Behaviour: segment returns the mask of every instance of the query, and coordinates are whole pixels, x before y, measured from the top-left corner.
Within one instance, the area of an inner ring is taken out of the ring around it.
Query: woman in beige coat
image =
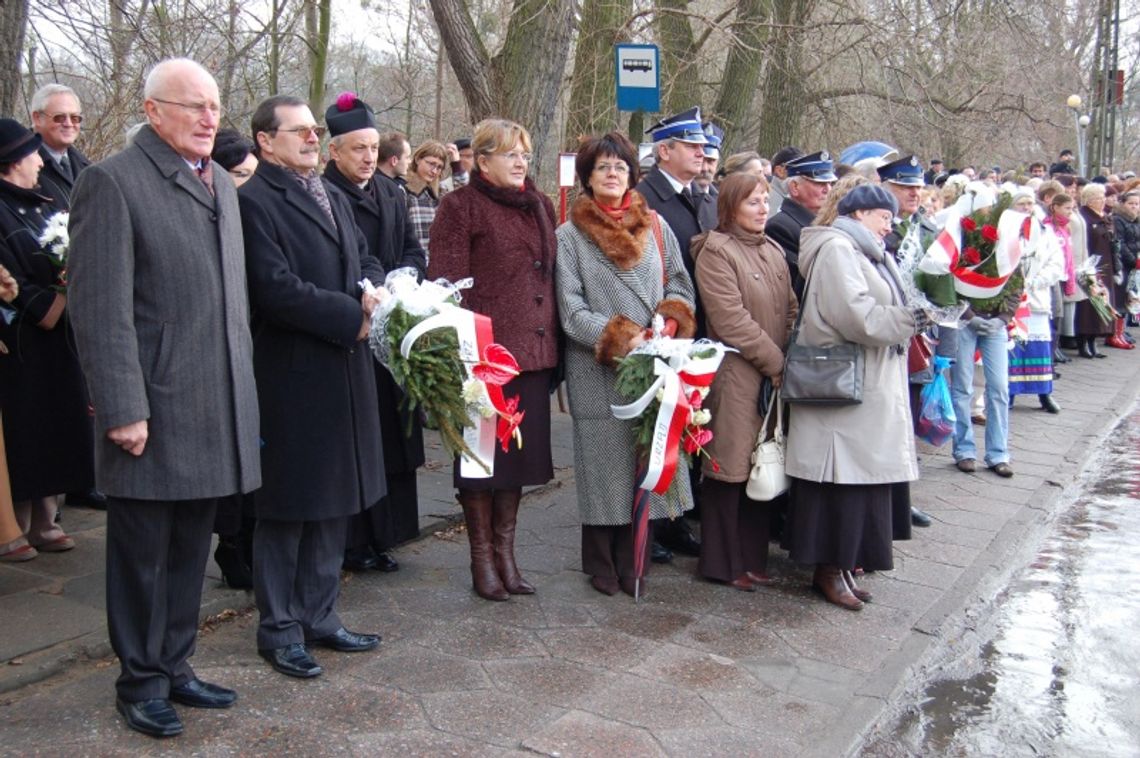
[[[832,226],[803,229],[799,265],[807,283],[797,344],[825,347],[847,342],[862,345],[865,355],[862,403],[841,406],[797,405],[791,409],[786,469],[793,482],[784,542],[795,562],[816,566],[812,584],[831,602],[858,611],[870,595],[856,586],[850,572],[857,566],[879,571],[892,569],[891,483],[917,480],[918,474],[909,400],[906,353],[910,337],[930,324],[923,311],[908,306],[892,256],[886,254],[882,242],[898,209],[894,197],[876,184],[854,187],[838,204],[839,216]]]
[[[704,464],[702,490],[702,536],[699,569],[702,576],[748,592],[770,581],[767,576],[770,504],[747,500],[744,489],[749,475],[751,454],[763,420],[758,406],[762,380],[767,376],[778,388],[783,369],[785,344],[798,308],[782,249],[763,234],[768,214],[768,185],[765,179],[745,172],[729,175],[720,186],[717,229],[693,238],[691,249],[709,336],[740,352],[725,354],[704,406],[711,411],[713,437],[707,448],[711,456]]]

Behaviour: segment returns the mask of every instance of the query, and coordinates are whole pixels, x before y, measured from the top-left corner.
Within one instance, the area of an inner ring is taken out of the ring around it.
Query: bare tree
[[[0,114],[14,114],[21,83],[20,67],[23,51],[24,39],[28,16],[28,0],[1,0],[0,5],[0,76]]]

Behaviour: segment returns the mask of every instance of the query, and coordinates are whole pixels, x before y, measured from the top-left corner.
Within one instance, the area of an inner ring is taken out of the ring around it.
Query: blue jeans
[[[981,337],[968,327],[964,326],[957,330],[957,351],[956,360],[951,370],[951,393],[956,419],[953,443],[953,456],[956,461],[978,458],[971,417],[975,349],[980,349],[985,379],[985,465],[990,466],[1009,461],[1008,434],[1009,393],[1008,388],[1008,341],[1005,332],[995,336]]]

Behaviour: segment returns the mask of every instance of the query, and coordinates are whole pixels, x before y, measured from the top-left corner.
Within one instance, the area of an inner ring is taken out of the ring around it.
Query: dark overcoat
[[[385,275],[392,270],[403,267],[414,267],[421,277],[426,273],[426,256],[408,220],[406,203],[395,184],[383,179],[392,189],[391,193],[382,188],[381,177],[375,177],[364,190],[340,173],[334,161],[329,161],[324,172],[326,183],[343,192],[351,203],[354,219],[364,235],[371,256],[379,261]],[[403,393],[387,368],[375,361],[376,378],[385,468],[389,475],[413,472],[425,462],[422,429],[417,414],[409,414],[401,409]],[[411,436],[405,433],[410,420]],[[383,276],[373,284],[382,284]]]
[[[150,500],[183,500],[213,498],[251,491],[260,485],[257,401],[253,375],[246,276],[236,190],[226,172],[216,172],[213,197],[182,157],[147,126],[138,133],[131,147],[83,170],[74,188],[70,220],[69,295],[70,321],[96,414],[96,485],[110,496]],[[142,456],[131,456],[105,437],[108,429],[147,419],[149,438]]]
[[[703,232],[713,229],[717,224],[717,198],[699,190],[694,191],[692,204],[675,190],[667,177],[655,166],[637,184],[636,189],[645,199],[648,204],[668,225],[677,239],[685,268],[692,282],[696,285],[695,266],[690,250],[692,238]],[[697,337],[705,337],[705,320],[700,295],[696,295]]]
[[[789,196],[783,202],[779,212],[770,217],[765,227],[765,234],[782,248],[792,280],[793,290],[798,300],[802,298],[805,283],[798,264],[801,232],[804,228],[811,225],[814,218],[813,214]]]
[[[335,189],[327,189],[336,224],[287,170],[263,160],[239,194],[253,316],[254,364],[261,412],[262,460],[265,482],[254,498],[258,519],[312,521],[353,515],[375,504],[385,493],[383,458],[372,358],[366,342],[356,341],[363,319],[360,282],[365,276],[376,282],[383,277],[379,263],[370,254],[346,197]]]
[[[8,349],[0,354],[0,406],[3,410],[4,435],[13,499],[19,501],[70,492],[86,492],[93,484],[93,432],[84,380],[68,326],[64,295],[56,289],[60,272],[37,241],[48,219],[57,212],[47,197],[0,180],[0,263],[10,271],[19,284],[19,295],[11,306],[17,315],[10,324],[0,318],[0,339]]]
[[[1079,214],[1085,223],[1087,231],[1087,256],[1100,256],[1097,270],[1101,282],[1110,294],[1110,299],[1115,299],[1114,277],[1120,270],[1120,258],[1115,249],[1115,230],[1111,216],[1098,214],[1083,205],[1079,210]],[[1075,312],[1075,334],[1086,336],[1108,336],[1113,333],[1114,323],[1102,321],[1089,302],[1085,300],[1078,303]],[[1113,302],[1114,307],[1119,307],[1118,303]]]
[[[57,209],[66,210],[70,207],[71,197],[75,182],[80,172],[90,164],[89,159],[81,152],[73,146],[69,147],[67,151],[68,159],[72,173],[72,178],[67,178],[61,173],[55,160],[45,147],[41,145],[39,152],[43,161],[43,165],[39,177],[40,192],[53,200],[53,204]]]

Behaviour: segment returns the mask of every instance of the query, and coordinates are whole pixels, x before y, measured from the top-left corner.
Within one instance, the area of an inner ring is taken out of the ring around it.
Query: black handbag
[[[848,405],[861,403],[863,395],[864,365],[864,346],[847,342],[828,347],[817,347],[798,344],[798,335],[804,309],[800,308],[793,328],[786,354],[781,395],[784,402],[803,405]],[[804,289],[803,303],[807,303],[810,284],[810,275]]]

